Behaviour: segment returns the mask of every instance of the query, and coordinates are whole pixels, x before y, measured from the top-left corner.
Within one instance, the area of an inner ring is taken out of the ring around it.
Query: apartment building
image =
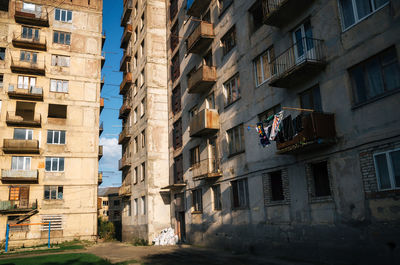
[[[121,47],[124,51],[119,70],[123,72],[123,80],[120,86],[120,93],[123,97],[123,104],[120,110],[119,117],[122,121],[122,131],[119,137],[119,142],[122,146],[122,157],[119,163],[119,168],[122,172],[122,184],[119,192],[123,199],[122,230],[122,240],[128,241],[134,238],[140,238],[150,241],[163,229],[170,226],[169,204],[165,204],[160,190],[169,184],[168,151],[167,61],[166,48],[166,3],[162,0],[125,0],[121,22],[124,31],[121,40]]]
[[[398,259],[400,213],[398,209],[399,187],[400,143],[398,105],[400,101],[400,1],[292,0],[168,0],[168,57],[170,69],[168,73],[170,170],[170,186],[165,190],[171,194],[171,221],[182,241],[203,245],[285,255],[290,252],[306,259],[330,260],[344,258],[359,264],[386,264],[390,258]],[[283,111],[281,130],[273,141],[261,142],[256,126],[261,122],[261,129],[272,125],[271,117]]]
[[[47,242],[48,222],[51,222],[51,242],[57,242],[74,239],[95,240],[97,233],[97,185],[101,180],[98,171],[98,161],[102,155],[102,149],[99,145],[99,115],[104,103],[100,100],[101,81],[100,72],[105,59],[100,54],[105,40],[102,34],[102,1],[87,1],[81,0],[65,1],[33,0],[28,1],[12,0],[0,2],[0,146],[1,150],[0,159],[1,174],[0,195],[0,239],[5,240],[7,224],[43,224],[20,227],[10,227],[10,245],[35,245]]]
[[[121,199],[119,196],[119,187],[107,187],[105,188],[99,188],[98,191],[99,204],[98,209],[98,216],[107,221],[114,222],[120,222],[121,220],[121,212],[122,208]]]

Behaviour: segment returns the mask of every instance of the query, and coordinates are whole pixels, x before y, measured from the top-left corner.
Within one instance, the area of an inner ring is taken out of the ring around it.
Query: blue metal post
[[[9,251],[8,250],[8,246],[9,236],[9,228],[10,230],[9,224],[7,224],[6,229],[6,239],[5,252]]]
[[[51,222],[49,222],[48,237],[48,248],[50,248],[50,236],[51,226]]]

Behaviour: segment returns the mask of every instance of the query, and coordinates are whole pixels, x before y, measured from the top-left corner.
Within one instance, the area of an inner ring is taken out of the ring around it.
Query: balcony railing
[[[124,3],[123,14],[121,18],[121,27],[124,27],[129,20],[130,17],[132,13],[132,0],[125,0]]]
[[[119,170],[121,171],[127,168],[131,167],[131,162],[129,158],[125,156],[123,156],[119,161]]]
[[[216,158],[207,158],[209,159],[202,160],[192,166],[191,169],[193,175],[193,179],[196,180],[211,178],[217,178],[222,176],[222,172],[220,169],[220,160]]]
[[[105,105],[104,104],[104,98],[101,97],[100,100],[100,112],[102,112],[102,109],[103,111]]]
[[[289,88],[312,78],[321,71],[323,70],[326,65],[324,48],[324,44],[323,40],[308,38],[304,38],[299,42],[297,42],[285,51],[272,60],[272,78],[270,82],[270,86]]]
[[[16,60],[12,58],[11,59],[11,64],[10,68],[13,73],[30,75],[34,75],[45,76],[45,64],[44,60],[39,60],[35,62],[31,62]]]
[[[197,114],[193,117],[192,118],[190,122],[190,136],[192,137],[196,137],[207,136],[211,134],[216,133],[219,129],[220,126],[219,121],[219,115],[217,110],[213,109],[204,109]]]
[[[216,82],[216,68],[212,66],[212,67],[204,65],[198,69],[193,73],[190,76],[188,80],[188,92],[191,93],[204,93],[208,91]]]
[[[103,180],[103,172],[98,172],[98,185],[102,184]]]
[[[122,119],[127,117],[131,110],[130,101],[129,99],[126,99],[120,109],[119,115],[119,119]]]
[[[193,0],[191,6],[188,6],[187,14],[194,17],[200,17],[206,10],[207,9],[211,2],[211,0]]]
[[[43,100],[43,88],[41,87],[30,87],[23,85],[25,84],[20,84],[19,87],[15,84],[9,84],[8,90],[7,92],[9,97],[12,98],[18,99],[35,100]]]
[[[100,83],[100,90],[101,92],[105,83],[105,78],[104,75]]]
[[[30,112],[25,112],[25,114],[22,110],[21,112],[7,112],[6,117],[6,122],[8,125],[15,126],[39,127],[41,126],[41,115]]]
[[[130,184],[128,185],[122,185],[119,189],[119,193],[118,191],[119,196],[130,196],[131,194],[131,186]]]
[[[38,205],[37,200],[33,202],[29,202],[28,200],[24,201],[26,200],[13,201],[9,200],[7,201],[0,201],[0,212],[20,212],[31,211],[37,209],[38,209]]]
[[[122,95],[126,93],[126,92],[132,84],[133,82],[133,76],[131,72],[128,72],[124,75],[123,80],[120,86],[120,95]]]
[[[47,49],[47,45],[46,38],[44,34],[40,34],[37,36],[31,35],[33,36],[25,36],[20,32],[14,32],[12,42],[14,47],[24,49],[29,49],[42,51],[46,51]]]
[[[100,137],[103,132],[104,130],[104,124],[102,121],[99,127],[99,135]]]
[[[14,182],[33,182],[37,183],[38,181],[38,177],[39,175],[38,170],[10,170],[2,169],[2,173],[1,178],[2,182],[9,182],[7,183]]]
[[[119,144],[122,144],[129,140],[132,136],[131,127],[127,126],[126,127],[125,126],[119,136]]]
[[[215,37],[213,26],[213,24],[205,21],[201,21],[199,24],[190,35],[187,40],[187,49],[188,53],[193,53],[197,54],[202,53],[210,46],[213,41]]]
[[[285,139],[282,141],[277,141],[276,146],[279,154],[296,153],[311,151],[322,147],[332,145],[336,143],[335,119],[333,114],[314,112],[310,114],[304,114],[301,118],[301,130],[293,133],[294,135],[289,139]]]
[[[121,43],[120,48],[121,48],[125,49],[127,46],[132,35],[133,29],[131,24],[127,24],[124,30],[123,34],[121,38]]]
[[[49,22],[47,8],[39,5],[33,4],[27,4],[26,2],[22,1],[16,1],[15,6],[15,14],[14,16],[17,23],[32,25],[36,26],[49,27]]]
[[[37,140],[30,140],[10,139],[3,139],[3,152],[5,153],[20,154],[35,154],[40,153],[39,145],[39,141]]]
[[[103,156],[103,146],[101,145],[99,145],[98,156],[99,161]]]
[[[305,10],[314,0],[263,0],[263,5],[264,23],[271,26],[282,27],[283,25],[287,24],[295,18]]]
[[[120,71],[123,72],[127,71],[127,63],[131,61],[132,57],[132,50],[130,46],[128,48],[124,50],[123,56],[120,62]]]

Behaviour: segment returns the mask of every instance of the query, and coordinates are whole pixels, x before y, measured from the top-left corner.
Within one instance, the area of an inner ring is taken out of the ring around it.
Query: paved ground
[[[139,265],[143,264],[150,265],[295,265],[311,265],[313,264],[303,262],[282,260],[271,258],[268,259],[255,256],[234,254],[224,251],[220,251],[209,249],[199,248],[185,245],[181,246],[159,246],[137,247],[122,243],[116,243],[103,243],[97,244],[89,248],[87,252],[91,253],[108,260],[113,263],[125,261],[133,261],[129,264]]]

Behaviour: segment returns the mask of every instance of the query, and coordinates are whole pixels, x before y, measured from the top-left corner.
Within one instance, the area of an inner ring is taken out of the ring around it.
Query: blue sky
[[[122,58],[122,51],[120,48],[120,41],[123,30],[120,26],[120,21],[123,5],[121,0],[103,0],[103,30],[106,34],[106,41],[103,50],[106,56],[106,61],[101,74],[105,77],[105,83],[101,95],[105,100],[105,106],[100,117],[101,122],[104,122],[104,130],[99,142],[104,146],[103,157],[99,162],[100,171],[103,171],[103,183],[100,187],[113,186],[119,186],[121,183],[121,174],[118,170],[118,161],[121,156],[121,148],[118,144],[118,136],[121,130],[121,121],[118,119],[119,109],[122,103],[122,98],[119,94],[119,85],[122,79],[122,74],[119,70],[120,59]]]

